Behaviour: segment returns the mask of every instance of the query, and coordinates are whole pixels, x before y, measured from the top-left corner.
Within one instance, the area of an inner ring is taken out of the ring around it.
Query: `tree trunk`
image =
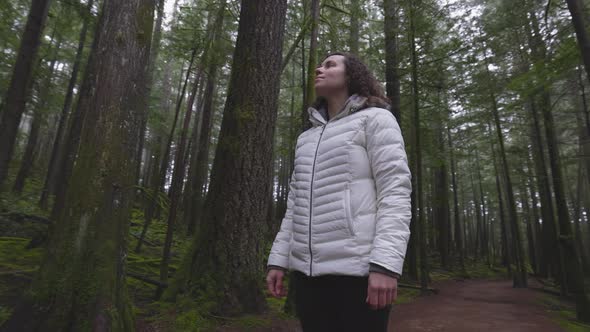
[[[351,0],[350,15],[350,28],[349,43],[350,53],[357,55],[359,54],[359,42],[360,22],[359,17],[361,16],[362,10],[361,4],[360,0]]]
[[[89,0],[82,18],[83,22],[79,37],[79,41],[75,59],[73,64],[72,71],[68,85],[65,98],[56,133],[45,179],[39,202],[39,206],[45,211],[48,207],[48,199],[50,194],[55,192],[55,184],[57,176],[56,164],[60,158],[60,154],[62,154],[62,142],[73,99],[74,91],[77,81],[83,55],[83,51],[87,36],[88,29],[92,15],[92,11],[94,0]]]
[[[177,216],[179,203],[180,203],[186,164],[185,153],[190,122],[193,111],[193,107],[198,88],[201,78],[201,72],[198,72],[194,80],[192,89],[187,102],[187,107],[177,147],[169,195],[170,199],[170,206],[169,210],[166,230],[166,234],[163,251],[163,255],[160,267],[160,283],[163,285],[168,283],[168,269],[174,230]],[[164,289],[162,286],[158,286],[155,296],[156,301],[160,299]]]
[[[387,96],[391,102],[391,110],[401,127],[402,120],[400,106],[400,81],[398,71],[398,42],[397,35],[399,28],[396,0],[383,0],[385,33],[385,57],[386,66],[385,70],[386,82],[386,88]]]
[[[217,55],[220,50],[217,46],[222,37],[223,24],[226,2],[222,1],[214,21],[212,29],[212,43],[208,50],[208,55],[205,59],[207,68],[207,80],[204,92],[204,97],[198,148],[196,151],[196,157],[190,167],[194,167],[194,178],[191,179],[191,204],[189,208],[186,212],[187,229],[189,235],[194,234],[200,224],[205,193],[204,186],[207,180],[207,176],[209,167],[209,150],[214,108],[215,85],[218,84],[217,80],[218,70],[223,64],[219,63]]]
[[[310,43],[306,82],[305,89],[305,100],[302,111],[302,126],[303,130],[308,129],[311,125],[308,119],[308,114],[307,109],[315,100],[315,70],[318,65],[317,49],[318,47],[318,36],[320,12],[320,0],[311,0],[310,11],[311,18],[310,38]]]
[[[566,274],[568,292],[572,294],[576,300],[576,304],[577,318],[584,322],[590,322],[590,300],[585,292],[584,285],[583,272],[580,263],[579,254],[575,245],[568,208],[565,197],[562,169],[561,169],[558,144],[552,112],[550,108],[551,102],[549,98],[548,92],[543,94],[543,103],[542,112],[544,120],[551,173],[554,186],[554,194],[557,212],[557,216],[559,225],[559,238],[560,244],[563,249],[565,270]]]
[[[429,275],[426,251],[426,242],[427,236],[426,232],[424,203],[423,192],[423,187],[421,143],[420,115],[418,71],[418,60],[415,31],[415,3],[411,1],[409,14],[410,28],[412,88],[414,119],[414,145],[413,149],[414,159],[414,165],[412,173],[416,175],[411,178],[415,180],[415,185],[411,186],[415,189],[416,194],[412,196],[414,199],[411,206],[417,205],[417,217],[413,217],[412,222],[417,222],[418,235],[415,239],[419,247],[420,265],[420,283],[423,292],[427,292]]]
[[[588,275],[590,271],[590,266],[582,238],[583,234],[581,230],[580,219],[582,218],[581,207],[582,192],[584,184],[583,181],[582,163],[578,161],[577,168],[577,174],[576,191],[575,198],[572,191],[570,190],[572,204],[573,206],[574,220],[573,220],[575,229],[573,234],[575,241],[576,246],[580,256],[580,261],[582,269],[584,275]]]
[[[150,0],[106,1],[96,33],[93,52],[101,51],[101,56],[93,58],[87,69],[97,80],[82,85],[88,90],[82,92],[79,107],[88,109],[79,157],[73,171],[64,206],[59,212],[52,229],[47,252],[30,292],[0,329],[4,331],[134,331],[132,305],[127,294],[125,275],[130,212],[133,199],[134,171],[138,156],[136,148],[143,101],[146,97],[144,89],[131,87],[145,79],[151,33],[153,6]]]
[[[508,231],[506,224],[504,209],[504,200],[500,178],[499,170],[498,169],[496,160],[494,144],[492,142],[491,147],[492,157],[492,161],[494,166],[495,180],[496,188],[498,196],[498,215],[500,220],[500,224],[502,247],[502,255],[503,263],[507,266],[508,277],[512,277],[512,262],[511,251],[509,250]],[[491,125],[489,130],[491,133]]]
[[[59,36],[53,51],[53,57],[49,66],[49,70],[42,84],[39,84],[39,95],[33,113],[33,118],[25,150],[21,162],[12,190],[17,193],[21,193],[24,187],[26,179],[27,179],[35,161],[35,155],[37,150],[39,133],[41,125],[44,121],[44,114],[50,89],[54,71],[61,42],[60,37]]]
[[[585,88],[581,69],[577,69],[578,77],[578,83],[580,91],[580,112],[577,113],[579,139],[581,147],[581,162],[583,163],[585,171],[585,184],[590,187],[590,115],[589,108],[587,104]],[[584,198],[585,208],[590,210],[590,195],[586,194]]]
[[[483,234],[482,226],[483,222],[482,217],[481,205],[479,201],[478,192],[475,186],[475,183],[473,178],[473,174],[470,174],[470,180],[472,189],[476,218],[476,227],[474,255],[476,261],[483,256],[483,248],[484,246],[482,232]]]
[[[528,249],[528,255],[533,271],[537,270],[536,250],[535,249],[537,245],[536,240],[534,236],[534,232],[533,221],[531,221],[532,213],[529,204],[529,199],[525,181],[523,180],[521,184],[520,194],[522,209],[523,207],[523,217],[525,221],[526,225],[526,229]]]
[[[22,115],[24,112],[30,88],[30,83],[35,59],[39,46],[42,33],[48,13],[51,1],[49,0],[32,0],[32,2],[18,52],[10,83],[5,96],[0,107],[0,190],[8,175],[8,171],[9,165],[12,159],[18,129]]]
[[[490,95],[491,109],[499,145],[499,151],[503,176],[506,188],[507,209],[509,217],[511,233],[513,237],[512,241],[514,246],[515,260],[517,271],[514,275],[513,284],[514,287],[527,287],[527,278],[526,265],[521,232],[516,209],[516,205],[510,173],[510,168],[508,164],[504,144],[504,139],[501,127],[499,114],[495,94],[490,89]],[[491,74],[487,65],[487,56],[484,50],[484,55],[486,65],[485,67],[489,83],[487,87],[492,88]]]
[[[462,232],[461,227],[462,224],[460,216],[458,194],[458,187],[456,177],[456,162],[455,160],[453,143],[451,135],[450,127],[447,126],[447,136],[449,147],[450,160],[451,172],[451,181],[453,193],[454,215],[454,221],[455,229],[454,227],[455,239],[455,249],[459,257],[459,262],[461,270],[465,275],[466,272],[465,267],[464,248]]]
[[[268,210],[269,198],[272,192],[272,139],[274,132],[278,101],[283,34],[287,4],[286,0],[262,0],[254,2],[242,2],[239,26],[227,99],[208,192],[201,227],[194,240],[194,244],[181,269],[169,295],[174,296],[181,291],[187,291],[196,296],[202,293],[202,287],[206,285],[218,297],[209,299],[216,304],[214,311],[227,315],[262,311],[267,305],[260,286],[260,277],[263,273],[264,231]]]
[[[176,107],[171,127],[162,156],[160,165],[156,166],[157,174],[155,170],[153,179],[152,188],[154,201],[149,203],[145,213],[144,223],[138,244],[135,249],[136,253],[140,251],[143,240],[156,213],[157,207],[156,200],[164,189],[168,167],[171,147],[183,99],[194,62],[197,50],[193,48],[191,56],[182,88],[177,99]]]
[[[530,156],[527,156],[527,177],[530,181],[527,180],[525,184],[525,188],[528,189],[528,195],[531,199],[532,211],[532,217],[533,237],[535,240],[535,261],[536,263],[534,271],[536,275],[540,275],[541,267],[544,264],[543,259],[544,259],[542,250],[543,248],[542,244],[541,244],[543,237],[539,220],[538,199],[537,201],[535,183],[533,179],[535,176],[533,167]]]
[[[566,0],[566,2],[572,18],[572,22],[576,35],[582,59],[586,72],[588,81],[590,81],[590,39],[587,32],[586,23],[584,19],[583,8],[582,3],[578,0]]]
[[[488,219],[486,211],[487,211],[482,182],[481,169],[480,165],[481,165],[478,151],[476,149],[475,153],[476,161],[476,168],[478,180],[478,185],[480,198],[482,218],[482,222],[483,240],[482,238],[483,246],[483,255],[485,255],[487,260],[488,266],[491,266],[491,258],[489,254],[489,243],[490,245],[489,234]]]
[[[157,15],[150,52],[148,70],[148,79],[145,85],[148,97],[151,93],[155,74],[156,63],[158,58],[162,33],[162,24],[164,16],[164,12],[165,0],[157,0]],[[138,146],[138,155],[142,156],[144,148],[145,136],[147,128],[147,123],[149,116],[149,100],[146,100],[146,111],[142,120]],[[140,161],[137,165],[137,169],[136,169],[138,184],[139,183],[141,168],[141,157]]]
[[[559,242],[560,232],[558,223],[559,217],[555,220],[555,211],[553,208],[553,202],[551,188],[549,182],[548,170],[544,158],[544,151],[542,141],[541,126],[536,107],[538,105],[543,108],[542,103],[536,104],[533,96],[530,103],[533,120],[533,124],[537,141],[532,145],[538,144],[537,148],[532,151],[537,151],[539,163],[543,159],[543,164],[536,165],[540,172],[541,180],[547,182],[544,187],[539,186],[543,205],[543,194],[551,207],[551,216],[547,220],[544,215],[542,219],[551,221],[547,225],[546,237],[545,241],[548,260],[552,263],[549,267],[561,286],[562,295],[567,294],[567,286],[564,250]],[[528,48],[530,49],[532,57],[531,62],[539,62],[544,66],[548,59],[546,52],[546,43],[543,39],[536,14],[533,8],[529,8],[529,22],[530,28],[525,30],[528,40]],[[550,101],[549,91],[545,90],[544,83],[541,82],[537,88],[542,96],[543,102]],[[558,249],[556,254],[555,246]],[[555,209],[558,208],[556,203]],[[545,137],[547,141],[550,139]]]
[[[444,138],[444,123],[441,115],[438,112],[435,116],[436,122],[434,125],[434,129],[437,136],[437,147],[438,153],[436,165],[433,169],[434,177],[433,182],[433,196],[430,200],[433,206],[432,216],[438,229],[438,246],[441,257],[441,267],[449,269],[451,264],[450,257],[450,232],[451,234],[449,215],[449,198],[448,191],[449,185],[446,158],[446,144]],[[438,94],[441,96],[443,92],[441,87]]]

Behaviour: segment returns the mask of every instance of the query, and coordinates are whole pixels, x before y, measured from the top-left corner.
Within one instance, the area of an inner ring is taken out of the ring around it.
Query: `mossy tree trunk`
[[[203,296],[203,288],[212,298],[205,299],[217,303],[213,311],[226,315],[239,314],[247,312],[259,312],[267,306],[262,290],[264,243],[264,229],[268,212],[269,197],[272,192],[272,144],[277,113],[283,34],[287,4],[286,0],[262,0],[242,3],[237,41],[233,59],[232,71],[217,149],[201,224],[192,248],[179,271],[175,284],[165,296],[169,298],[181,292],[188,292],[193,296]]]
[[[88,66],[93,82],[85,82],[79,103],[87,112],[78,156],[65,197],[63,208],[59,210],[52,229],[46,254],[31,289],[0,330],[11,331],[134,331],[132,307],[126,289],[126,272],[127,240],[135,180],[135,166],[138,161],[137,146],[145,94],[146,71],[153,20],[153,0],[129,0],[125,1],[105,0],[93,47],[94,56]]]

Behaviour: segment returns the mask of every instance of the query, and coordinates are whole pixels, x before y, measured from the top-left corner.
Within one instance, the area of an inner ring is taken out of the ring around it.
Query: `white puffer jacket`
[[[309,276],[317,276],[326,274],[364,276],[369,275],[369,263],[374,263],[401,275],[409,236],[409,225],[411,217],[410,195],[411,191],[411,178],[400,128],[394,116],[386,109],[372,107],[359,110],[367,99],[352,95],[342,110],[328,122],[317,109],[309,108],[310,117],[313,127],[300,135],[297,141],[294,170],[291,179],[287,210],[269,255],[268,264],[302,272]]]

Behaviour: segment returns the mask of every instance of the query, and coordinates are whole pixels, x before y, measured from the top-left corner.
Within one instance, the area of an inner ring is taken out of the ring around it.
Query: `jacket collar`
[[[352,94],[348,99],[341,110],[331,119],[327,120],[327,109],[323,108],[317,109],[313,107],[308,107],[309,119],[314,126],[322,126],[326,124],[330,121],[334,121],[362,109],[368,98]]]

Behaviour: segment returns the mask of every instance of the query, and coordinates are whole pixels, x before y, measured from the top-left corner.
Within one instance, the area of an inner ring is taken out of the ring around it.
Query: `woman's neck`
[[[325,97],[327,104],[327,109],[329,116],[330,120],[331,119],[339,113],[344,106],[349,97],[347,92],[343,90],[343,92],[329,96],[330,97]]]

